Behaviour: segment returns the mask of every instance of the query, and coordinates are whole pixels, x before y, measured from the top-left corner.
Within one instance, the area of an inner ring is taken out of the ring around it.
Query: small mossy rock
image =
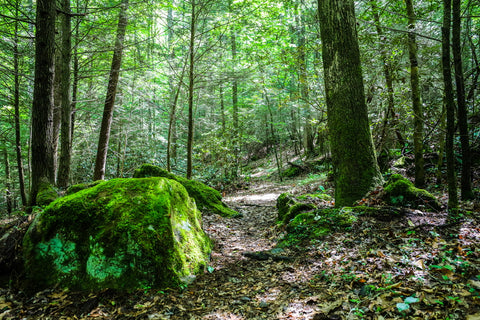
[[[282,176],[288,178],[292,178],[297,176],[301,174],[301,169],[297,167],[293,166],[290,167],[283,171]]]
[[[282,221],[285,225],[287,224],[298,215],[304,212],[309,211],[316,209],[316,205],[309,203],[297,203],[291,207],[285,215]]]
[[[282,193],[277,199],[276,205],[278,212],[277,221],[278,221],[285,225],[289,223],[289,221],[299,214],[306,211],[310,211],[316,209],[315,205],[308,203],[304,203],[300,202],[292,195],[288,193]]]
[[[286,215],[292,206],[296,204],[297,202],[292,194],[286,193],[281,193],[277,199],[276,203],[276,207],[278,212],[277,221],[283,221]]]
[[[168,179],[155,177],[138,179],[113,179],[56,200],[36,217],[23,240],[23,245],[27,286],[31,289],[39,289],[58,285],[65,288],[85,290],[100,290],[104,288],[127,290],[136,288],[155,287],[162,288],[180,285],[184,279],[189,279],[206,265],[212,244],[201,227],[201,215],[183,186],[175,181]]]
[[[136,169],[133,176],[134,178],[153,177],[162,177],[174,180],[182,184],[186,189],[191,198],[195,199],[197,207],[204,213],[213,213],[225,217],[235,217],[240,215],[239,213],[229,208],[226,204],[222,202],[222,197],[220,192],[198,181],[187,179],[173,174],[157,166],[149,164],[143,164],[140,168]]]
[[[287,234],[280,241],[278,247],[284,247],[291,246],[306,241],[319,240],[335,231],[347,230],[349,228],[357,221],[357,213],[355,207],[345,207],[341,208],[334,208],[320,209],[313,211],[301,213],[288,223],[286,228]]]
[[[399,174],[392,174],[384,188],[384,199],[389,205],[396,206],[401,206],[415,208],[419,208],[422,206],[428,209],[439,210],[441,209],[441,204],[433,195],[424,189],[416,188],[412,182]]]
[[[36,198],[36,204],[39,206],[46,206],[48,205],[58,198],[59,196],[53,185],[44,179],[42,179],[39,184],[38,192]]]

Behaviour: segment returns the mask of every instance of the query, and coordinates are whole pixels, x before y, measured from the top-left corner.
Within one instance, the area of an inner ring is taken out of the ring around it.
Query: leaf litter
[[[293,186],[264,185],[227,197],[226,201],[242,214],[241,218],[229,219],[214,215],[204,216],[204,228],[215,242],[210,265],[188,287],[172,289],[147,288],[126,293],[108,289],[96,293],[74,292],[54,288],[29,295],[17,290],[0,287],[0,319],[224,319],[240,320],[249,319],[455,319],[480,320],[480,234],[478,211],[454,223],[449,222],[445,213],[432,213],[412,209],[403,217],[388,221],[362,216],[350,231],[332,234],[328,237],[281,251],[281,255],[292,259],[257,259],[245,252],[274,252],[276,242],[284,231],[275,224],[277,213],[275,206],[276,196]]]

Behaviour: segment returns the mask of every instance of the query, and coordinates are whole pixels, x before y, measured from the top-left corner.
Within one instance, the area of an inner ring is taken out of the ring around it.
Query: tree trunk
[[[53,120],[53,108],[54,70],[55,48],[55,21],[56,11],[55,0],[38,0],[36,12],[35,53],[35,68],[34,89],[32,111],[32,118],[31,167],[32,171],[31,180],[30,205],[34,206],[41,181],[45,179],[51,183],[54,183],[52,130]]]
[[[442,33],[442,66],[444,85],[444,95],[446,111],[447,125],[446,139],[445,143],[446,149],[447,174],[448,196],[449,194],[448,205],[449,210],[454,210],[458,208],[458,202],[455,167],[454,145],[455,123],[455,109],[450,61],[450,41],[451,19],[451,0],[443,0],[444,10]]]
[[[93,180],[103,180],[105,176],[106,163],[111,126],[113,119],[113,113],[117,87],[121,65],[123,50],[123,46],[128,20],[127,14],[128,4],[128,0],[122,0],[119,17],[115,46],[113,55],[111,68],[104,109],[99,138],[96,161],[94,172]]]
[[[318,6],[321,31],[323,60],[329,134],[330,134],[332,157],[335,173],[335,206],[348,206],[361,199],[368,191],[381,182],[381,175],[377,163],[371,135],[365,98],[357,34],[353,0],[318,0]]]
[[[469,200],[474,198],[471,179],[471,155],[469,141],[468,119],[468,115],[465,97],[465,91],[461,51],[461,14],[460,10],[461,0],[452,0],[452,47],[454,62],[455,76],[458,110],[458,124],[460,136],[462,160],[461,179],[461,194],[462,200]]]
[[[8,156],[8,152],[6,147],[4,147],[3,150],[4,159],[5,173],[5,196],[7,213],[9,214],[12,212],[13,208],[13,202],[11,188],[10,164]]]
[[[302,15],[301,9],[298,8],[300,4],[296,4],[296,13],[295,17],[296,23],[297,53],[298,76],[300,100],[304,117],[304,129],[303,133],[304,151],[305,156],[309,157],[314,155],[314,138],[313,129],[311,123],[311,118],[310,107],[308,103],[309,93],[307,74],[306,47],[305,49],[306,42],[305,35],[305,27]]]
[[[71,109],[72,107],[70,97],[70,81],[71,41],[71,33],[70,0],[63,0],[63,5],[61,17],[61,38],[62,42],[61,49],[61,66],[62,73],[59,75],[61,78],[60,94],[61,98],[61,146],[58,170],[57,179],[57,187],[66,188],[69,182],[71,158],[71,144],[72,140],[71,133],[71,124],[72,114]]]
[[[395,114],[394,93],[392,72],[392,68],[387,55],[385,44],[386,39],[383,33],[383,31],[380,25],[380,18],[377,5],[375,1],[371,1],[370,4],[372,8],[372,12],[375,22],[376,29],[380,45],[380,54],[387,92],[387,109],[383,124],[379,142],[376,149],[379,151],[385,148],[389,148],[387,141],[388,141],[390,137],[387,131],[394,130],[399,144],[404,147],[405,143],[401,133],[397,126],[398,124],[398,120]]]
[[[232,168],[232,177],[235,178],[238,176],[239,160],[240,140],[239,114],[238,95],[238,81],[234,74],[234,77],[232,83],[232,108],[233,130],[233,138],[232,140],[233,144],[234,164]],[[234,72],[236,72],[237,62],[237,49],[236,32],[234,27],[232,24],[231,33],[231,51],[232,55],[233,67]]]
[[[405,0],[408,17],[408,24],[409,32],[408,37],[409,57],[411,70],[410,71],[410,75],[413,113],[414,119],[414,133],[413,138],[415,161],[415,185],[418,187],[424,187],[425,183],[425,176],[423,152],[423,111],[420,94],[419,85],[419,78],[418,67],[417,50],[416,37],[414,32],[416,19],[413,6],[412,0]]]
[[[61,35],[56,31],[55,51],[54,92],[53,122],[52,134],[53,162],[54,171],[55,179],[57,174],[58,164],[58,148],[60,135],[61,123],[61,111],[62,107],[61,94],[61,77],[63,64],[61,60],[62,59],[61,54]]]
[[[194,80],[195,73],[194,75],[195,50],[194,52],[195,46],[196,22],[196,0],[191,0],[191,20],[190,31],[189,54],[189,75],[188,98],[188,126],[187,149],[187,167],[186,178],[191,179],[193,167],[192,163],[193,139],[194,130],[193,107],[194,84],[195,78]]]
[[[175,134],[176,108],[178,99],[183,81],[185,70],[186,63],[184,64],[176,90],[173,100],[171,102],[169,118],[169,122],[167,142],[167,171],[171,172],[171,159],[176,157],[176,151],[175,143],[176,145]]]
[[[18,20],[15,21],[14,46],[14,113],[15,141],[17,166],[18,172],[20,193],[21,197],[22,205],[25,206],[27,205],[27,198],[26,193],[24,173],[21,144],[20,112],[20,79],[19,58],[20,56],[18,48]],[[16,16],[18,19],[18,5],[18,1],[16,1]]]

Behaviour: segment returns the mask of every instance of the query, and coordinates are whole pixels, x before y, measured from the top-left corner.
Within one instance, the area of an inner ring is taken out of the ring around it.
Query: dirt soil
[[[181,289],[162,289],[146,288],[129,293],[106,290],[96,293],[74,292],[52,288],[32,295],[8,288],[0,288],[0,319],[249,319],[467,319],[471,320],[480,319],[480,242],[479,213],[475,212],[456,222],[447,222],[445,213],[434,213],[411,210],[405,217],[390,221],[380,221],[370,217],[361,218],[352,230],[344,233],[337,233],[311,244],[281,251],[281,259],[248,254],[272,249],[283,232],[275,223],[277,212],[274,204],[279,194],[292,189],[293,185],[262,184],[228,196],[224,200],[242,214],[241,218],[228,219],[213,215],[203,217],[204,229],[216,243],[208,268],[189,285]]]

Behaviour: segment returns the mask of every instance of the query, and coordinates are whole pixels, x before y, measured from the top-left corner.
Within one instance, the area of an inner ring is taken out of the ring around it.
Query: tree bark
[[[239,115],[238,94],[238,81],[234,74],[232,85],[232,108],[233,130],[233,136],[232,141],[233,145],[234,163],[232,169],[232,177],[234,178],[238,177],[239,161],[240,139]],[[235,74],[237,67],[237,49],[236,30],[233,24],[230,31],[231,33],[231,50],[233,66],[233,71]],[[230,10],[233,14],[231,6],[233,1],[229,1]]]
[[[195,78],[194,80],[195,74],[194,75],[195,68],[195,50],[196,20],[196,0],[191,0],[191,18],[190,31],[189,54],[189,69],[188,104],[188,126],[187,149],[187,167],[186,178],[191,179],[193,167],[192,163],[193,163],[192,155],[193,147],[194,122],[193,115],[193,101]]]
[[[397,126],[398,124],[398,120],[395,114],[394,93],[392,71],[392,67],[388,58],[384,43],[386,42],[386,38],[380,25],[380,17],[378,11],[377,5],[375,1],[369,1],[372,8],[372,12],[375,22],[376,29],[380,45],[380,54],[387,92],[387,109],[382,127],[382,131],[380,137],[380,141],[378,142],[377,151],[384,149],[386,147],[388,150],[388,146],[385,146],[386,142],[389,138],[388,130],[394,130],[398,141],[401,147],[404,147],[405,143],[401,133]]]
[[[408,37],[409,57],[411,70],[410,71],[411,92],[412,98],[412,105],[414,120],[414,133],[413,138],[415,161],[415,186],[420,187],[424,187],[425,183],[425,176],[423,152],[423,111],[419,87],[419,76],[418,69],[417,48],[415,32],[415,24],[416,20],[412,0],[405,0],[406,4],[408,19],[408,26],[409,30]]]
[[[54,100],[53,95],[54,83],[55,36],[55,21],[56,11],[55,0],[38,0],[36,12],[35,53],[35,68],[34,89],[32,111],[32,137],[31,148],[32,152],[31,159],[31,179],[30,206],[36,205],[36,198],[41,181],[45,179],[51,183],[54,184],[53,149],[52,137],[53,129],[53,108]]]
[[[306,157],[310,157],[314,155],[314,135],[311,120],[311,116],[310,107],[308,103],[309,96],[309,92],[307,74],[306,47],[305,49],[306,42],[305,35],[305,27],[303,19],[303,15],[301,9],[299,8],[300,4],[297,3],[295,10],[296,12],[295,17],[296,25],[297,53],[298,76],[300,100],[304,117],[304,124],[303,139],[304,153]]]
[[[111,125],[113,120],[113,114],[117,88],[123,52],[123,44],[125,37],[126,29],[128,21],[127,13],[128,7],[128,0],[122,0],[119,17],[116,40],[114,50],[109,80],[103,114],[98,145],[96,161],[94,172],[93,180],[103,180],[105,176],[106,164]]]
[[[318,0],[318,6],[321,31],[323,60],[328,122],[331,145],[332,157],[335,174],[335,206],[348,206],[361,199],[370,190],[382,180],[378,166],[371,136],[364,90],[355,18],[354,5],[352,0]]]
[[[454,61],[455,77],[458,111],[458,124],[460,135],[461,151],[462,157],[461,180],[461,196],[462,200],[469,200],[474,198],[471,179],[471,155],[469,141],[468,119],[468,115],[465,96],[465,91],[461,51],[461,14],[460,10],[461,0],[452,0],[452,49]]]
[[[8,151],[6,147],[4,147],[3,150],[4,159],[5,173],[5,196],[7,213],[9,214],[12,212],[13,208],[13,202],[11,188],[10,164],[8,155]]]
[[[61,49],[61,58],[62,70],[60,83],[61,111],[61,145],[57,179],[57,187],[66,188],[69,182],[71,158],[71,150],[72,138],[71,133],[72,107],[70,97],[70,81],[71,41],[71,19],[70,14],[71,10],[70,5],[70,0],[63,0],[63,5],[61,17],[61,38],[62,42]]]
[[[444,95],[446,111],[447,125],[446,139],[445,143],[446,149],[447,177],[448,193],[449,197],[448,202],[448,207],[450,211],[458,208],[457,184],[455,166],[454,145],[455,123],[455,106],[453,94],[453,90],[450,59],[450,41],[451,19],[451,0],[443,0],[444,10],[442,33],[442,66],[444,85]]]
[[[20,193],[21,197],[22,205],[25,206],[27,205],[27,200],[25,184],[23,161],[22,157],[21,140],[20,113],[20,79],[19,58],[20,56],[18,48],[18,21],[15,21],[14,42],[14,110],[14,115],[15,137],[16,157],[18,173]],[[16,1],[16,17],[18,17],[18,5],[18,1]]]

